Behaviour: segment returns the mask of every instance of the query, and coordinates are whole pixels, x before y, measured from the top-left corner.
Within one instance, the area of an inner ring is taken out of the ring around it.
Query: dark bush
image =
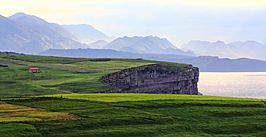
[[[0,64],[0,67],[8,67],[8,65],[2,64]]]
[[[109,58],[101,58],[97,59],[90,59],[90,61],[95,62],[100,62],[111,61],[111,59]]]

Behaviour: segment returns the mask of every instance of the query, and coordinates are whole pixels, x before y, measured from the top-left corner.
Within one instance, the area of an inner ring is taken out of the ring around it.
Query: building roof
[[[40,70],[40,68],[30,68],[30,70]]]

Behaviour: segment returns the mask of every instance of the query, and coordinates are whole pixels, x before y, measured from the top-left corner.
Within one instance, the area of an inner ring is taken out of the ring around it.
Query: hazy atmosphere
[[[266,14],[266,0],[0,0],[0,137],[266,137]]]
[[[227,42],[253,40],[263,43],[266,43],[264,33],[266,29],[266,0],[163,0],[165,1],[157,0],[99,0],[95,1],[87,0],[19,0],[0,0],[0,13],[7,16],[11,15],[17,12],[24,12],[28,14],[36,15],[50,22],[53,22],[61,24],[89,24],[101,30],[110,36],[137,36],[154,35],[169,38],[174,44],[178,46],[190,40],[203,40],[214,41],[221,40]]]

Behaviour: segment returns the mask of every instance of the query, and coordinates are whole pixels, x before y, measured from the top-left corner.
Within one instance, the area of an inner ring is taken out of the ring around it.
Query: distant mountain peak
[[[244,43],[246,44],[251,44],[256,45],[260,45],[262,43],[256,42],[258,41],[249,40]]]
[[[22,12],[18,12],[20,13],[17,13],[13,15],[8,17],[9,19],[14,21],[30,23],[33,24],[31,23],[38,24],[44,24],[48,23],[48,22],[41,18],[33,15],[27,14]]]
[[[147,36],[143,37],[145,38],[159,38],[159,37],[151,35]]]
[[[225,43],[226,42],[222,41],[219,40],[214,43],[224,45]]]
[[[266,44],[263,44],[256,41],[249,40],[247,41],[237,41],[229,43],[226,43],[222,41],[211,42],[205,41],[191,41],[186,44],[182,45],[182,49],[187,50],[191,50],[199,56],[218,56],[224,58],[229,58],[233,59],[238,58],[249,58],[262,60],[266,60],[266,56],[265,54],[266,48]]]
[[[30,15],[23,12],[18,12],[14,14],[9,17],[16,17],[26,16]]]
[[[16,19],[24,17],[28,17],[37,18],[41,19],[39,17],[32,15],[21,12],[17,12],[19,13],[15,13],[15,14],[8,17],[8,18],[12,19]]]
[[[116,39],[109,43],[106,47],[108,49],[112,49],[120,51],[132,52],[137,53],[157,54],[171,54],[186,55],[190,55],[192,56],[193,54],[186,52],[183,51],[174,46],[171,42],[164,38],[162,38],[155,36],[135,36],[131,37],[125,36]]]
[[[57,24],[50,23],[36,16],[23,13],[17,13],[9,17],[0,17],[0,31],[1,29],[0,36],[1,34],[0,43],[0,50],[5,51],[17,51],[25,53],[33,53],[35,54],[48,49],[53,48],[60,49],[69,48],[73,48],[88,47],[88,45],[83,44],[73,40],[73,36],[61,26]]]
[[[101,40],[108,40],[109,38],[108,36],[103,33],[92,26],[87,24],[77,24],[73,25],[63,25],[64,28],[77,37],[77,39],[75,39],[84,43],[89,44],[96,41]]]

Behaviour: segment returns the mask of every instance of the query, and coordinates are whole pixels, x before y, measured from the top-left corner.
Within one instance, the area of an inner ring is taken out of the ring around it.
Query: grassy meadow
[[[101,77],[109,73],[132,67],[157,63],[152,61],[138,60],[114,59],[91,59],[69,58],[48,57],[20,55],[0,54],[0,64],[7,65],[9,67],[0,67],[0,98],[9,97],[17,97],[26,96],[41,95],[61,93],[91,93],[108,92],[105,84],[103,84],[100,80]],[[37,67],[41,68],[41,73],[33,74],[29,73],[28,70],[29,67]]]
[[[48,121],[42,122],[34,121],[26,123],[35,128],[41,136],[74,136],[120,137],[130,136],[135,137],[165,136],[169,137],[186,136],[238,136],[264,136],[266,133],[266,109],[265,100],[253,99],[242,99],[236,98],[218,97],[179,95],[164,95],[142,94],[110,94],[64,94],[36,97],[32,97],[21,99],[15,99],[7,100],[8,103],[42,109],[51,112],[58,112],[71,114],[80,117],[76,120],[58,121]]]
[[[21,122],[36,121],[55,120],[73,120],[78,119],[78,117],[73,115],[74,116],[69,115],[65,113],[55,112],[48,112],[44,110],[34,108],[23,106],[10,104],[2,102],[0,102],[0,122],[2,123]]]
[[[132,67],[163,62],[140,60],[112,59],[93,59],[71,58],[48,57],[6,54],[0,54],[0,137],[19,137],[23,136],[28,137],[75,137],[79,136],[90,137],[158,137],[195,137],[199,136],[206,137],[211,136],[226,137],[231,136],[239,137],[245,136],[264,137],[266,134],[266,100],[260,99],[249,99],[221,97],[186,95],[154,94],[128,94],[108,93],[108,86],[100,82],[100,78],[109,73]],[[34,75],[28,72],[28,67],[40,67],[42,72]],[[182,68],[187,65],[175,63],[176,67]]]

